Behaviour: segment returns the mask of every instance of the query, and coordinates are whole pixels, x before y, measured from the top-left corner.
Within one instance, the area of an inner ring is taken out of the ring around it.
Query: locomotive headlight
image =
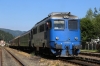
[[[54,38],[57,40],[60,38],[58,37]]]
[[[78,37],[75,37],[75,40],[78,40]]]

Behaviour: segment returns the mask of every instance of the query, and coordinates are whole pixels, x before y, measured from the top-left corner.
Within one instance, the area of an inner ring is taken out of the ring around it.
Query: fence
[[[82,49],[89,50],[97,50],[96,47],[97,43],[87,42],[82,42]]]

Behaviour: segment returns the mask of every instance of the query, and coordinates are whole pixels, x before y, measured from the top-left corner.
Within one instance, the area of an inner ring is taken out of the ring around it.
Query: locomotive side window
[[[77,30],[78,28],[78,21],[76,20],[69,20],[68,23],[68,29],[73,30]]]
[[[65,28],[65,24],[64,20],[55,20],[54,23],[54,29],[64,29]]]
[[[42,24],[41,26],[40,24],[39,31],[42,32],[44,31],[44,24]]]
[[[33,30],[33,34],[36,34],[37,32],[37,28],[34,28]]]

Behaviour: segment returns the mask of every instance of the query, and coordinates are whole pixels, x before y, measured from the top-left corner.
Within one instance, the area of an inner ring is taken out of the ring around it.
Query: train
[[[71,57],[76,56],[80,53],[81,45],[81,36],[80,23],[80,19],[76,16],[71,14],[71,12],[53,12],[51,13],[46,17],[40,21],[35,24],[30,30],[23,34],[11,40],[10,43],[11,46],[24,47],[34,48],[35,50],[36,55],[38,53],[39,53],[51,55],[51,54],[57,57]]]

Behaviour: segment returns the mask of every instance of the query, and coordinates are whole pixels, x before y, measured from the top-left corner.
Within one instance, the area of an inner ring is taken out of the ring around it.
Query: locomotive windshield
[[[55,20],[54,23],[54,29],[64,29],[65,28],[65,24],[64,20]]]
[[[78,28],[78,21],[76,20],[69,20],[68,23],[68,29],[73,30],[77,30]]]

